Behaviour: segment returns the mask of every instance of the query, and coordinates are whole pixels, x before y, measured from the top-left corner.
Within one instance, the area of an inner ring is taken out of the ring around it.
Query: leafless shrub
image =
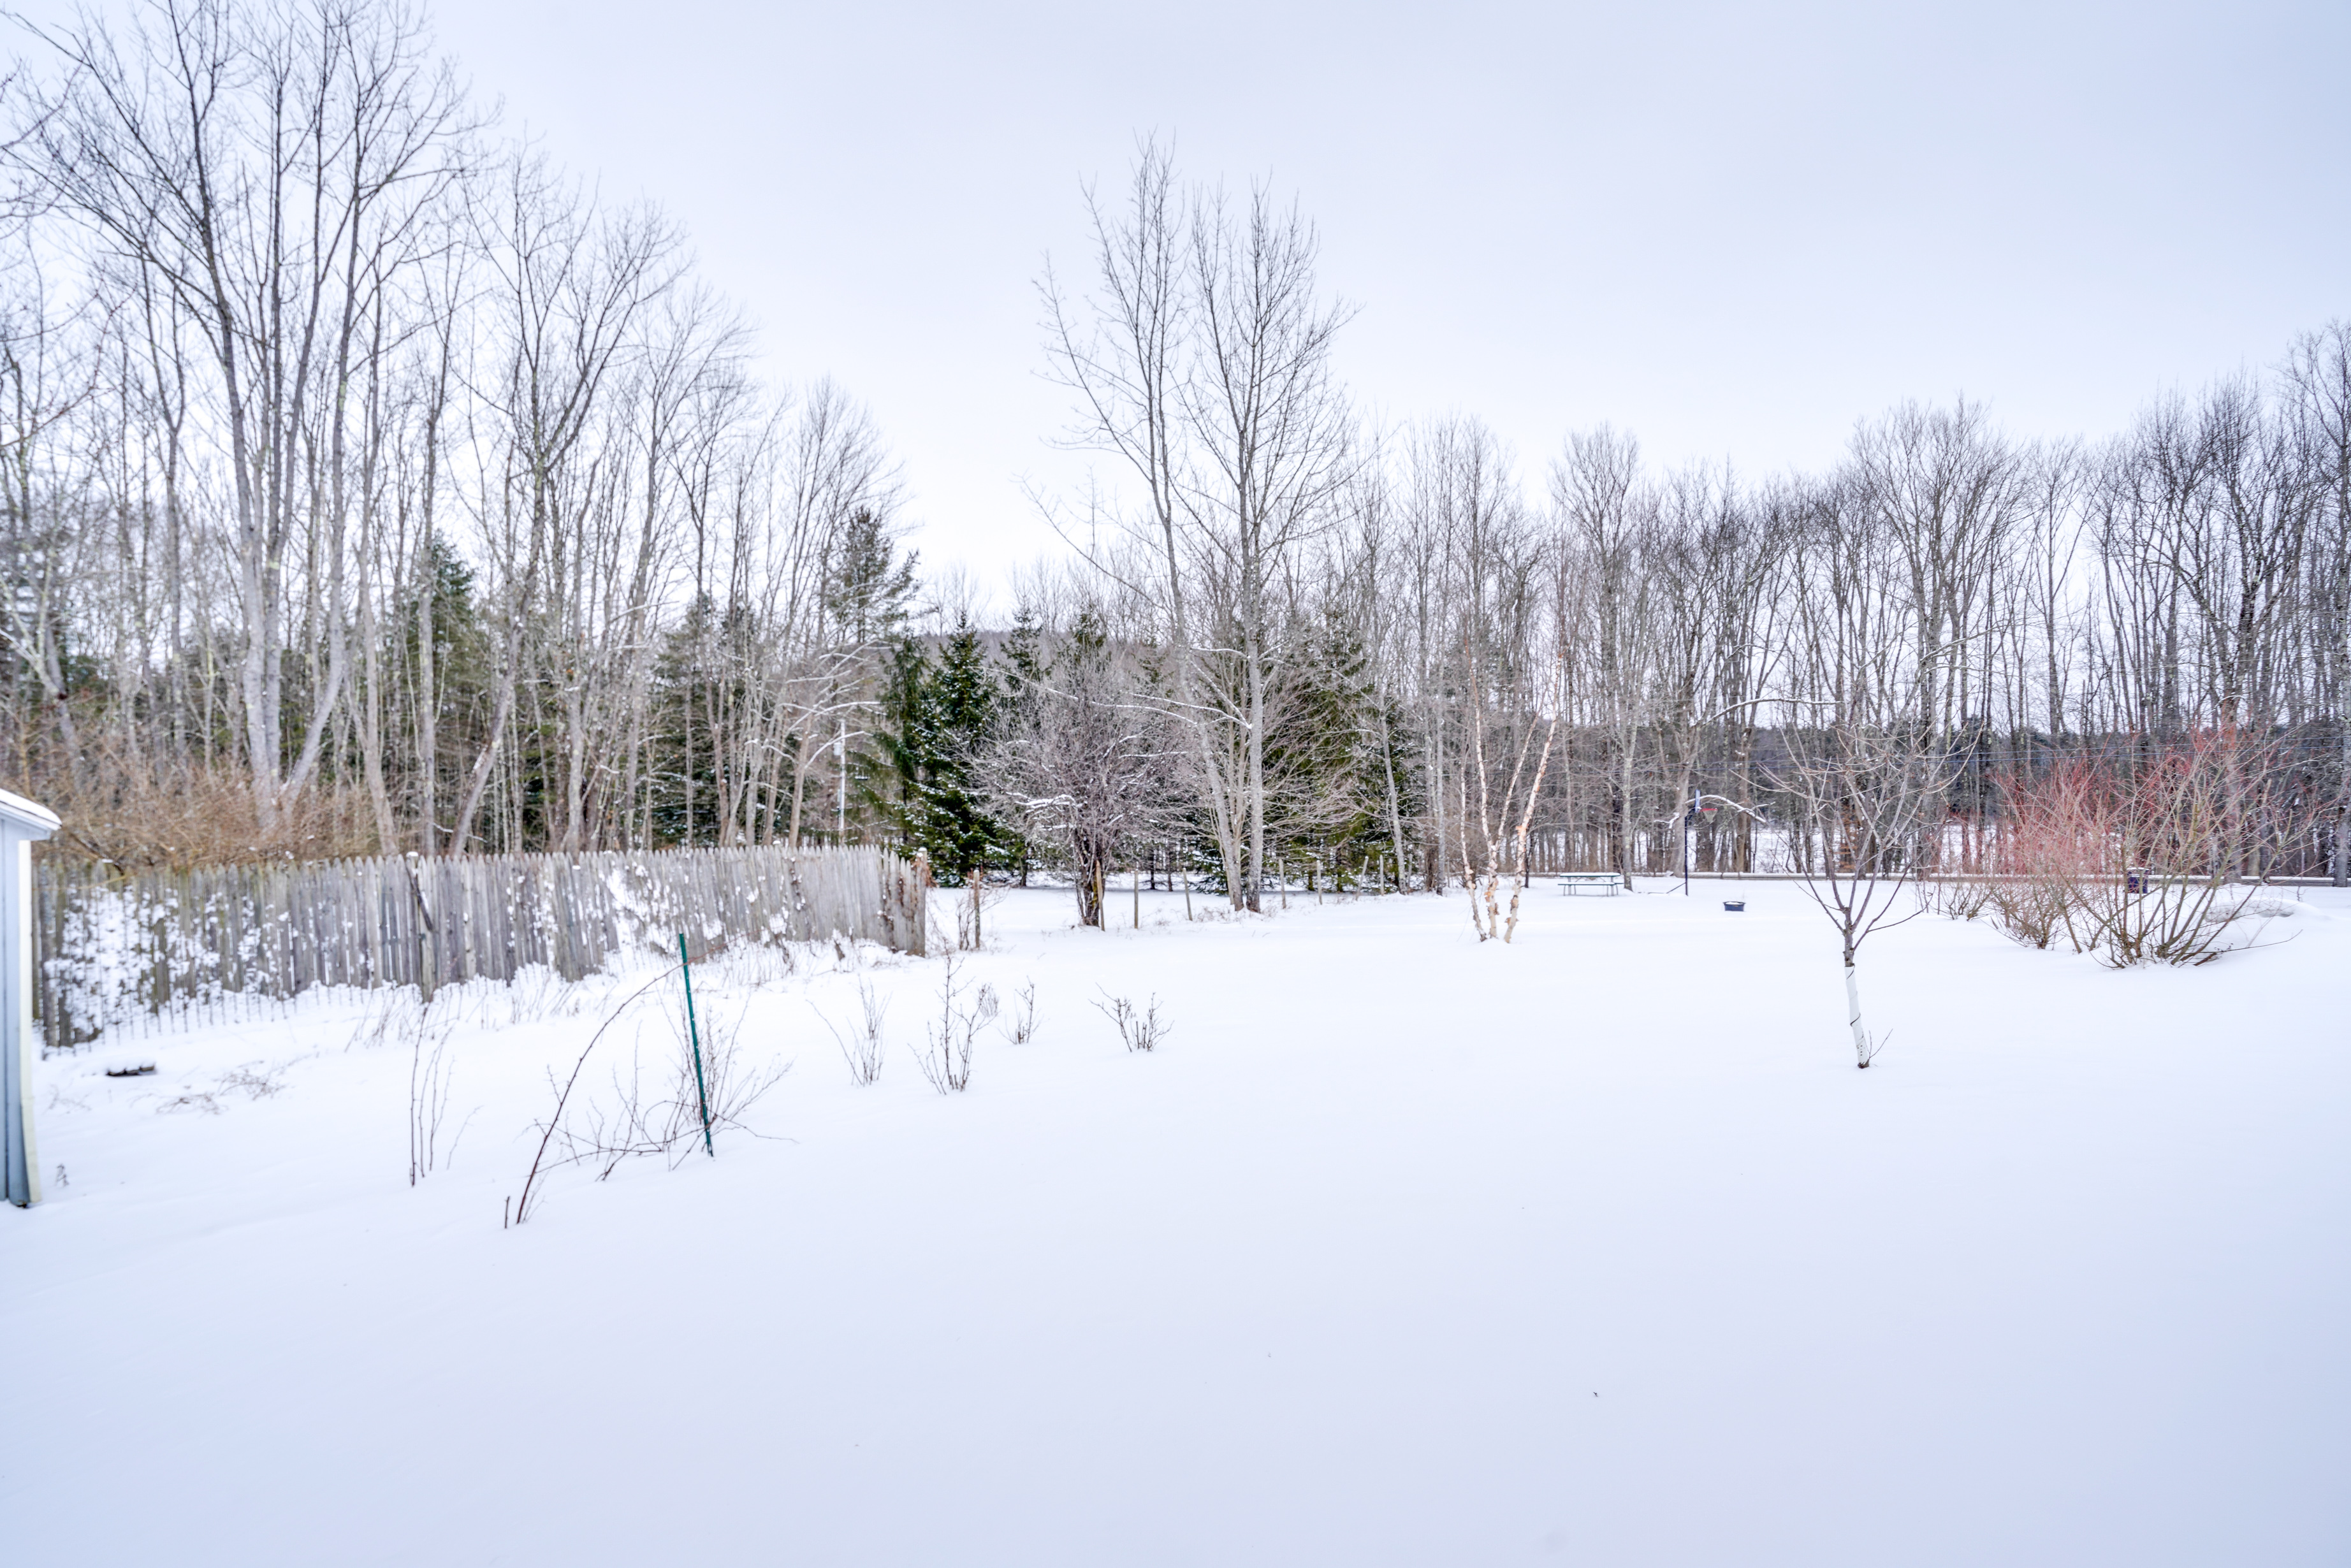
[[[218,1077],[216,1089],[221,1092],[242,1092],[250,1100],[257,1101],[281,1092],[286,1085],[280,1081],[287,1064],[272,1067],[259,1062],[247,1062]]]
[[[2116,969],[2144,963],[2191,967],[2210,963],[2227,953],[2257,945],[2265,922],[2256,913],[2252,890],[2225,884],[2216,878],[2169,878],[2151,874],[2138,878],[2138,889],[2115,894],[2103,916],[2099,960]]]
[[[616,1064],[610,1075],[609,1093],[589,1097],[559,1134],[559,1163],[593,1166],[598,1180],[606,1179],[624,1160],[658,1155],[674,1165],[704,1145],[702,1109],[706,1095],[711,1133],[742,1128],[745,1116],[789,1069],[778,1063],[759,1073],[747,1071],[740,1058],[740,1016],[730,1024],[709,1013],[701,1023],[702,1077],[697,1083],[690,1036],[682,1019],[664,1011],[668,1039],[648,1064],[641,1026],[625,1067]]]
[[[2077,929],[2069,918],[2080,906],[2062,883],[2042,878],[2017,878],[1987,883],[1984,904],[1991,912],[1995,927],[2020,944],[2045,951],[2060,935],[2072,935]]]
[[[975,873],[967,876],[967,884],[956,897],[956,948],[960,951],[979,951],[985,948],[984,916],[986,909],[998,902],[1002,890],[988,885],[983,877]]]
[[[863,1087],[878,1081],[886,1055],[883,1024],[888,1001],[877,995],[870,983],[860,981],[859,991],[861,1016],[852,1032],[845,1034],[820,1012],[820,1018],[833,1035],[851,1072],[853,1082]]]
[[[778,1064],[759,1074],[746,1071],[740,1063],[739,1031],[713,1022],[703,1029],[703,1081],[697,1083],[685,1031],[672,1025],[672,1040],[647,1063],[641,1028],[625,1067],[616,1065],[610,1075],[610,1094],[587,1096],[556,1131],[557,1165],[589,1166],[601,1182],[631,1157],[660,1156],[674,1166],[704,1145],[703,1092],[708,1095],[710,1133],[742,1129],[744,1116],[789,1069]]]
[[[1919,883],[1921,895],[1936,912],[1954,920],[1971,921],[1980,917],[1994,900],[1994,884],[1990,879],[1973,876],[1946,878],[1938,882]]]
[[[557,1088],[557,1101],[552,1115],[536,1125],[542,1134],[519,1197],[512,1205],[511,1220],[517,1225],[526,1222],[529,1215],[538,1178],[550,1150],[555,1148],[574,1091],[588,1060],[605,1032],[625,1011],[649,990],[675,972],[674,968],[652,978],[615,1007],[590,1037],[569,1076],[559,1087],[549,1071],[549,1086]]]
[[[764,1069],[754,1070],[743,1058],[743,1016],[739,1011],[732,1021],[723,1019],[714,1011],[703,1025],[702,1051],[711,1129],[743,1128],[749,1112],[790,1070],[791,1062],[772,1060]],[[691,1059],[682,1055],[677,1059],[682,1069],[690,1070]],[[684,1079],[682,1075],[676,1097],[682,1102]],[[669,1019],[675,1031],[677,1019]]]
[[[2062,935],[2074,952],[2087,951],[2097,940],[2096,904],[2103,883],[2120,879],[2120,866],[2112,866],[2111,792],[2099,770],[2079,764],[2059,769],[2035,781],[2008,781],[2009,813],[1995,845],[1988,903],[1995,926],[2021,945],[2046,950]]]
[[[2260,783],[2278,773],[2260,746],[2202,731],[2162,756],[2144,762],[2113,791],[2111,841],[2121,862],[2099,891],[2100,960],[2116,968],[2148,963],[2198,967],[2259,942],[2258,889],[2238,879],[2261,873],[2264,841],[2295,837],[2308,810]]]
[[[548,1074],[558,1099],[551,1115],[534,1125],[542,1136],[510,1218],[518,1225],[533,1214],[542,1173],[569,1163],[593,1165],[601,1180],[632,1155],[659,1154],[676,1157],[701,1141],[703,1093],[706,1090],[711,1129],[739,1128],[744,1115],[789,1069],[781,1063],[762,1073],[748,1073],[738,1066],[739,1017],[734,1027],[713,1021],[703,1032],[704,1083],[697,1091],[690,1037],[680,1015],[664,1014],[675,1049],[648,1069],[642,1051],[642,1026],[626,1075],[614,1069],[611,1098],[577,1095],[587,1062],[606,1032],[648,992],[678,975],[673,965],[622,999],[601,1022],[561,1083]],[[654,1087],[645,1087],[649,1071]]]
[[[728,951],[727,958],[730,976],[740,982],[755,987],[781,982],[797,973],[797,960],[789,944],[781,940],[743,942]]]
[[[550,967],[534,966],[517,975],[502,993],[508,1025],[515,1027],[552,1018],[574,1016],[580,1007],[574,988]]]
[[[422,1007],[416,988],[406,986],[369,992],[360,1018],[344,1049],[375,1049],[404,1037],[405,1024]]]
[[[213,1091],[183,1092],[157,1105],[159,1113],[191,1110],[206,1114],[221,1114],[224,1109],[220,1100],[230,1093],[241,1093],[253,1102],[277,1095],[286,1088],[281,1079],[292,1061],[271,1066],[257,1061],[246,1063],[216,1077]]]
[[[1127,1051],[1154,1051],[1169,1032],[1168,1025],[1159,1015],[1155,993],[1139,1009],[1127,998],[1112,996],[1104,992],[1105,1001],[1092,1004],[1115,1025]]]
[[[1008,1042],[1017,1046],[1027,1043],[1033,1039],[1036,1031],[1036,988],[1032,979],[1014,995],[1014,1006],[999,1028]]]
[[[435,1169],[440,1158],[439,1138],[454,1076],[454,1064],[446,1051],[455,1028],[455,1019],[427,1008],[416,1010],[409,1031],[412,1060],[408,1105],[409,1183],[413,1186]]]
[[[408,1181],[413,1186],[446,1161],[440,1139],[454,1077],[454,1064],[447,1049],[462,1016],[457,992],[448,992],[439,1005],[423,1001],[415,987],[405,987],[382,992],[371,998],[345,1049],[404,1046],[412,1054],[407,1104]]]
[[[59,769],[43,779],[39,794],[63,819],[59,844],[96,860],[128,868],[240,864],[269,860],[319,860],[381,852],[362,793],[320,780],[281,803],[270,826],[258,828],[252,779],[232,768],[184,768],[162,772],[100,740],[91,767]]]
[[[937,1024],[925,1026],[927,1048],[915,1053],[918,1064],[927,1082],[941,1094],[966,1091],[969,1083],[976,1034],[997,1017],[999,1003],[992,988],[984,983],[977,988],[969,1005],[959,1009],[956,1003],[958,960],[950,955],[941,991],[942,1013]]]
[[[2265,792],[2258,781],[2270,772],[2253,747],[2210,732],[2190,735],[2163,753],[2120,762],[2078,763],[2010,787],[2011,816],[2001,833],[1994,908],[2000,927],[2021,943],[2045,949],[2062,933],[2075,952],[2092,953],[2114,968],[2149,964],[2197,967],[2258,942],[2262,908],[2254,885],[2239,879],[2262,866],[2263,842],[2293,838],[2300,829],[2297,802]]]

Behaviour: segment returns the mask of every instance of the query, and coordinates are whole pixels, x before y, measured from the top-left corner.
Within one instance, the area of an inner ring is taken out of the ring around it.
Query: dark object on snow
[[[111,1078],[122,1078],[152,1074],[156,1071],[155,1063],[150,1062],[138,1065],[106,1069],[105,1075]]]
[[[1726,912],[1737,913],[1743,912],[1745,904],[1743,900],[1725,900],[1722,906]]]

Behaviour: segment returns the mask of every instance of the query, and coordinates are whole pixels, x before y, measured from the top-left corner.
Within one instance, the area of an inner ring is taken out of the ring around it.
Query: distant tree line
[[[2351,872],[2351,329],[2338,321],[2299,338],[2273,369],[2157,397],[2127,432],[2104,442],[2017,440],[1974,404],[1903,405],[1856,425],[1845,457],[1828,472],[1747,480],[1715,464],[1656,472],[1630,437],[1604,427],[1567,437],[1532,494],[1501,442],[1467,415],[1384,431],[1347,402],[1330,356],[1348,312],[1317,289],[1312,226],[1262,188],[1241,198],[1183,186],[1163,149],[1147,145],[1117,201],[1089,199],[1095,245],[1081,279],[1043,278],[1050,361],[1073,397],[1074,439],[1124,472],[1123,499],[1062,519],[1084,563],[1061,592],[1118,651],[1134,767],[1156,774],[1155,811],[1122,813],[1130,861],[1177,841],[1249,908],[1275,876],[1482,887],[1491,935],[1497,881],[1566,867],[1655,873],[1896,860],[1919,872],[1984,869],[2017,800],[2085,758],[2116,780],[2191,756],[2223,800],[2196,862],[2233,875]],[[1898,775],[1911,805],[1897,842],[1864,830],[1861,802]],[[1073,812],[1033,780],[1011,799],[1034,821]]]
[[[64,808],[70,849],[131,864],[396,848],[418,853],[831,837],[847,821],[841,780],[912,580],[895,540],[896,471],[870,420],[838,387],[760,385],[741,319],[692,273],[678,228],[653,206],[604,203],[532,147],[496,141],[408,6],[341,1],[152,0],[117,23],[92,15],[30,37],[8,89],[14,188],[0,271],[0,433],[8,763],[14,783]]]
[[[1177,878],[1254,909],[1275,882],[1481,891],[1487,929],[1505,883],[1555,868],[1730,871],[1857,852],[1848,810],[1800,775],[1841,734],[1848,755],[1899,756],[1925,806],[1899,843],[1862,847],[1928,869],[1987,853],[2020,790],[2087,758],[2121,771],[2220,743],[2232,760],[2212,855],[2244,872],[2351,872],[2344,814],[2351,775],[2351,329],[2313,330],[2268,370],[2156,398],[2131,429],[2105,442],[2018,440],[1975,405],[1902,406],[1861,423],[1830,471],[1753,479],[1706,463],[1659,472],[1613,429],[1573,434],[1533,476],[1472,416],[1384,428],[1348,398],[1332,357],[1350,313],[1318,283],[1316,232],[1293,204],[1188,187],[1154,145],[1113,197],[1088,196],[1093,246],[1078,272],[1040,278],[1048,359],[1103,483],[1054,513],[1071,554],[1020,580],[1009,620],[976,621],[967,587],[925,578],[903,543],[899,473],[875,425],[839,387],[762,385],[741,319],[692,272],[676,226],[653,207],[606,204],[534,148],[498,140],[411,11],[395,5],[162,0],[35,34],[7,87],[11,187],[0,276],[0,622],[8,783],[64,810],[67,851],[129,865],[329,855],[878,840],[923,852],[940,880],[1065,876],[1091,922],[1113,877]]]

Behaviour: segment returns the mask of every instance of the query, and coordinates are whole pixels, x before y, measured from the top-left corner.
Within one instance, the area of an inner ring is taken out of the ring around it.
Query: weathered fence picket
[[[143,1017],[193,1022],[235,998],[285,998],[317,986],[434,988],[474,978],[507,979],[537,964],[576,980],[625,950],[665,951],[682,931],[696,960],[733,943],[850,938],[920,955],[925,949],[925,873],[883,848],[706,849],[440,858],[383,857],[303,865],[250,865],[122,874],[95,864],[51,863],[36,868],[36,1001],[46,1050],[69,1049],[116,1023]]]

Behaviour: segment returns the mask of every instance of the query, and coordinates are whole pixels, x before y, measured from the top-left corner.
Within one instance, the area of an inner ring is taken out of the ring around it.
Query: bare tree
[[[493,203],[482,211],[483,251],[493,277],[502,339],[485,397],[496,421],[477,434],[479,472],[472,494],[509,608],[495,668],[494,707],[456,813],[454,845],[461,853],[475,834],[480,808],[515,710],[525,670],[527,645],[559,533],[576,526],[585,476],[575,465],[611,372],[636,350],[638,319],[674,278],[676,237],[665,221],[645,210],[599,218],[538,158],[512,162]]]
[[[1915,916],[1922,906],[1901,896],[1920,868],[1922,842],[1938,815],[1949,781],[1947,763],[1917,727],[1919,662],[1903,637],[1914,611],[1903,590],[1907,570],[1877,507],[1850,484],[1822,491],[1797,549],[1809,570],[1797,612],[1800,632],[1782,738],[1785,757],[1770,773],[1794,818],[1791,825],[1811,846],[1797,866],[1805,890],[1838,929],[1855,1064],[1866,1068],[1884,1045],[1863,1023],[1857,972],[1858,953],[1869,935]]]
[[[1117,455],[1140,478],[1144,498],[1139,514],[1112,518],[1133,549],[1123,556],[1086,538],[1088,559],[1151,609],[1176,658],[1165,703],[1190,736],[1196,785],[1213,824],[1233,906],[1258,909],[1267,849],[1269,712],[1287,650],[1281,639],[1280,588],[1301,546],[1332,524],[1352,471],[1353,417],[1330,372],[1330,346],[1349,311],[1321,298],[1315,274],[1317,235],[1295,207],[1285,210],[1261,187],[1237,207],[1220,193],[1182,198],[1166,152],[1149,143],[1140,152],[1126,211],[1113,214],[1087,194],[1095,231],[1097,288],[1083,307],[1069,299],[1050,270],[1043,282],[1050,363],[1080,402],[1074,442]]]
[[[421,21],[403,8],[340,4],[280,15],[214,0],[161,0],[125,40],[94,17],[41,36],[69,69],[16,156],[108,255],[123,258],[168,289],[205,350],[228,450],[242,643],[237,680],[247,765],[265,831],[312,778],[348,675],[350,391],[357,340],[379,294],[427,248],[422,232],[462,164],[467,127],[453,71],[428,59]],[[290,567],[299,565],[319,633],[326,666],[289,758],[284,734]]]
[[[1857,973],[1858,952],[1870,934],[1915,917],[1925,906],[1902,895],[1917,871],[1915,856],[1920,826],[1929,819],[1946,782],[1940,767],[1903,727],[1875,727],[1841,719],[1808,731],[1791,719],[1789,756],[1774,779],[1789,794],[1822,850],[1802,873],[1802,886],[1838,928],[1852,1044],[1858,1066],[1866,1069],[1886,1042],[1864,1026]]]
[[[1048,681],[1024,703],[1016,705],[994,753],[980,762],[979,774],[990,794],[1032,839],[1058,846],[1072,873],[1081,925],[1101,927],[1107,875],[1131,846],[1156,840],[1169,809],[1170,756],[1160,734],[1164,722],[1156,705],[1143,700],[1135,673],[1113,645],[1100,612],[1081,612],[1055,654]]]

